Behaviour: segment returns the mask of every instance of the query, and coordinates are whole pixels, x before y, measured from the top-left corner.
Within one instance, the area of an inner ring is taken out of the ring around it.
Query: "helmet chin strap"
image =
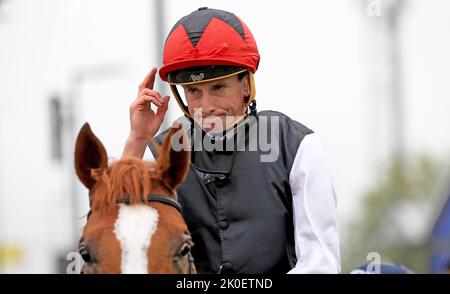
[[[187,105],[184,104],[176,86],[176,85],[171,84],[170,87],[171,90],[174,96],[176,101],[180,108],[188,118],[193,119],[190,114]]]
[[[250,113],[248,114],[255,116],[257,113],[256,104],[256,100],[252,100],[252,101],[249,106],[248,108],[250,111]]]

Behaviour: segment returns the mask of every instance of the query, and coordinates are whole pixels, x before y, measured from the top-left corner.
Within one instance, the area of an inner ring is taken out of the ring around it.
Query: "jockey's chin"
[[[237,122],[241,120],[244,116],[235,116],[219,115],[215,115],[213,116],[209,116],[203,117],[200,123],[204,132],[212,134],[222,133],[226,130],[233,127]]]

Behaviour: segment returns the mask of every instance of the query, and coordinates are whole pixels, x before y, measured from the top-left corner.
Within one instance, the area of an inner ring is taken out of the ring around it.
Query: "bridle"
[[[151,195],[144,196],[142,197],[143,202],[147,201],[148,202],[156,202],[171,206],[172,207],[176,209],[180,214],[182,217],[182,213],[181,206],[178,201],[167,196],[158,195],[154,194],[149,194]],[[194,262],[194,259],[191,252],[189,252],[187,257],[189,262],[188,266],[188,270],[187,274],[192,274]],[[123,197],[125,198],[118,199],[117,204],[130,204],[129,198]],[[92,212],[91,208],[88,213],[87,217],[88,219]]]

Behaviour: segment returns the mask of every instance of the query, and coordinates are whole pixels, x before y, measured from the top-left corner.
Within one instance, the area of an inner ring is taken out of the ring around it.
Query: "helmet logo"
[[[199,75],[191,74],[190,79],[191,77],[192,82],[195,82],[200,81],[204,79],[204,73],[200,73]]]

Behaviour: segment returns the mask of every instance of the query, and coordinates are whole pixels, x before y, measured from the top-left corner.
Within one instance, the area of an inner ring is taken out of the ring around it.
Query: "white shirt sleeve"
[[[287,273],[293,274],[308,273],[340,273],[341,269],[340,261],[339,236],[337,224],[336,205],[336,196],[333,186],[331,174],[327,166],[318,137],[314,133],[305,136],[300,145],[294,160],[289,179],[293,198],[295,245],[297,260],[296,266]]]

